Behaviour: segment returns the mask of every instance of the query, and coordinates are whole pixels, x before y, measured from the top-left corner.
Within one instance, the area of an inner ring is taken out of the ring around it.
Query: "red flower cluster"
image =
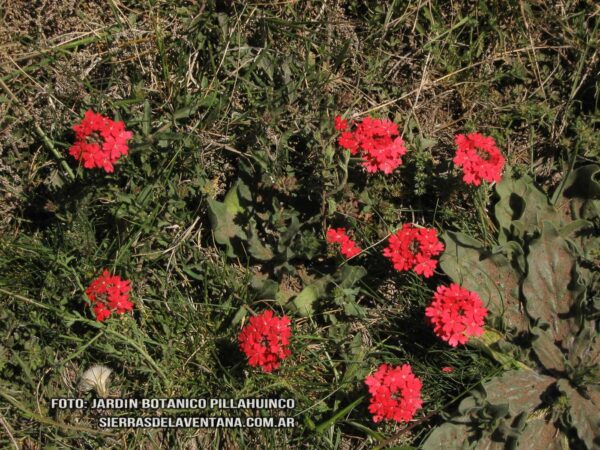
[[[426,228],[420,228],[416,227],[411,224],[405,224],[397,232],[390,237],[388,247],[384,249],[383,254],[390,259],[393,264],[395,269],[401,272],[411,270],[418,274],[423,274],[426,278],[432,276],[438,262],[431,258],[438,255],[444,250],[444,246],[438,239],[436,229]]]
[[[265,312],[249,319],[249,323],[242,330],[239,336],[240,347],[249,359],[248,363],[252,366],[260,366],[264,372],[270,372],[280,366],[280,361],[292,354],[288,347],[291,334],[290,320],[286,315],[280,318],[275,316],[271,310],[266,310]]]
[[[326,238],[328,243],[333,244],[340,244],[340,252],[348,259],[359,254],[361,250],[351,238],[346,234],[346,230],[343,228],[339,228],[335,229],[331,228],[327,230]]]
[[[374,374],[366,378],[365,382],[371,395],[369,410],[373,415],[373,420],[377,423],[383,419],[392,420],[399,422],[407,422],[413,418],[417,410],[421,408],[422,404],[421,394],[422,382],[412,372],[411,366],[407,364],[395,367],[382,364]]]
[[[468,184],[479,186],[483,180],[490,182],[500,182],[505,160],[497,147],[493,138],[482,135],[478,133],[471,133],[467,135],[460,134],[455,137],[457,148],[456,154],[453,160],[456,165],[462,168],[464,173],[463,180]]]
[[[334,126],[336,130],[341,131],[346,131],[348,127],[348,121],[344,119],[340,116],[336,116],[334,119]]]
[[[471,336],[480,336],[484,333],[483,326],[487,311],[478,295],[452,282],[449,287],[443,286],[438,287],[430,306],[426,308],[425,313],[433,327],[436,335],[453,347],[467,343]]]
[[[361,122],[357,124],[354,131],[348,131],[348,122],[337,116],[335,120],[335,129],[343,132],[338,139],[338,144],[349,151],[354,156],[360,151],[364,166],[368,172],[375,172],[379,170],[388,174],[402,164],[401,158],[407,151],[401,138],[396,124],[387,119],[375,119],[368,117]]]
[[[69,153],[78,160],[83,162],[83,166],[88,169],[95,168],[102,168],[109,173],[114,171],[113,165],[122,155],[126,155],[128,151],[127,141],[132,138],[133,133],[125,130],[125,126],[122,121],[116,122],[92,111],[88,110],[80,124],[74,125],[73,128],[76,134],[76,141],[70,148]]]
[[[110,316],[112,312],[122,314],[133,309],[133,303],[129,301],[129,291],[131,290],[130,281],[121,279],[118,275],[113,276],[105,269],[101,276],[94,280],[86,290],[86,294],[92,305],[96,320],[102,322]]]

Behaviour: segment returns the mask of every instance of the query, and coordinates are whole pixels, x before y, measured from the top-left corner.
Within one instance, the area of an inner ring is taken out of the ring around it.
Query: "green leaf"
[[[560,215],[550,204],[545,193],[535,186],[531,177],[526,175],[518,179],[506,177],[496,186],[496,191],[500,199],[495,206],[495,216],[500,226],[500,241],[505,242],[512,236],[521,238],[527,235],[531,235],[542,227],[543,221],[551,221],[560,222]]]
[[[549,330],[543,330],[539,328],[536,328],[531,332],[538,337],[532,341],[532,347],[535,354],[537,356],[544,368],[548,370],[561,372],[565,371],[564,357],[561,351],[557,346],[552,335]]]
[[[568,223],[568,224],[560,228],[560,235],[565,238],[569,237],[584,229],[593,227],[593,222],[583,219],[578,219]]]
[[[260,299],[273,299],[275,298],[279,288],[278,282],[256,275],[254,275],[251,280],[251,286],[252,288]]]
[[[461,450],[471,448],[468,442],[469,434],[469,430],[466,424],[458,423],[452,423],[450,420],[440,426],[436,427],[423,443],[421,447],[424,450]]]
[[[562,379],[557,382],[559,390],[567,396],[569,404],[570,422],[576,430],[579,437],[586,445],[588,449],[596,449],[600,448],[600,391],[598,387],[594,386],[589,386],[586,393],[587,398],[582,395],[570,385],[566,379]]]
[[[569,198],[596,199],[600,199],[600,179],[597,179],[598,174],[600,174],[600,165],[596,164],[589,164],[573,170],[567,179],[563,193],[565,197]]]
[[[536,412],[527,419],[527,423],[524,429],[520,435],[517,442],[516,448],[520,450],[569,450],[567,437],[559,430],[555,424],[546,420],[542,414]]]
[[[239,199],[240,200],[245,202],[248,203],[252,201],[252,195],[250,190],[248,186],[240,179],[239,178],[235,185]],[[239,200],[238,203],[240,202]]]
[[[522,369],[528,369],[529,367],[508,354],[498,349],[502,343],[509,345],[504,339],[503,335],[494,330],[486,329],[481,337],[472,337],[467,344],[470,347],[476,348],[482,351],[507,368]]]
[[[570,220],[581,219],[585,219],[591,221],[600,217],[600,179],[598,175],[600,172],[600,165],[594,164],[590,164],[573,170],[565,182],[565,186],[560,197],[560,189],[554,194],[556,207],[561,212],[563,216]],[[594,244],[598,246],[596,238]]]
[[[268,247],[263,244],[257,236],[256,226],[253,222],[249,228],[248,227],[247,233],[248,251],[252,257],[260,261],[267,261],[271,260],[274,256],[273,251]]]
[[[339,286],[342,288],[350,288],[367,274],[367,270],[361,266],[354,266],[347,264],[343,268],[340,274],[339,279]]]
[[[234,317],[231,322],[231,326],[234,326],[238,324],[242,321],[242,319],[246,317],[248,313],[248,310],[244,307],[240,307],[236,313]]]
[[[288,307],[302,316],[306,317],[312,315],[314,311],[313,306],[314,302],[325,293],[327,285],[329,281],[329,277],[324,277],[307,286],[287,305]]]
[[[235,184],[230,189],[225,196],[224,201],[228,212],[234,216],[239,213],[243,212],[243,208],[240,204],[239,190],[242,189],[241,186],[246,186],[241,180],[237,180]]]
[[[383,450],[418,450],[417,447],[415,447],[408,445],[404,445],[402,446],[398,446],[388,447]]]
[[[220,244],[226,246],[227,250],[227,256],[234,257],[235,253],[230,240],[236,236],[243,235],[241,227],[234,222],[235,214],[232,214],[225,203],[209,199],[208,202],[208,211],[214,235],[215,241]]]
[[[329,428],[344,416],[348,414],[357,406],[363,401],[365,397],[361,396],[350,404],[345,407],[337,412],[330,418],[317,426],[316,431],[317,433],[321,433]]]
[[[286,251],[291,243],[294,237],[299,231],[301,227],[299,220],[295,214],[291,218],[290,222],[285,231],[281,235],[277,247],[277,252],[282,253]]]
[[[512,266],[507,258],[501,254],[492,254],[484,249],[483,245],[478,241],[462,233],[447,232],[443,237],[446,248],[440,259],[440,268],[456,283],[479,294],[483,302],[493,315],[502,317],[507,324],[521,331],[527,330],[528,326],[527,318],[521,311],[521,307],[518,297],[518,287],[520,275]]]
[[[566,344],[568,351],[568,358],[571,366],[579,369],[586,368],[591,371],[591,376],[600,380],[600,336],[595,332],[595,322],[584,322],[582,331],[573,339],[570,339]]]
[[[577,333],[576,321],[572,318],[572,311],[582,287],[571,282],[576,260],[567,243],[559,234],[555,227],[550,222],[545,222],[542,235],[530,244],[530,251],[527,258],[528,268],[528,273],[522,284],[522,291],[525,298],[525,304],[527,312],[532,319],[538,319],[549,326],[555,341],[561,341],[572,333]]]
[[[539,374],[532,370],[510,370],[482,385],[487,395],[486,398],[489,403],[495,405],[508,404],[508,410],[513,417],[523,412],[531,412],[542,403],[541,396],[546,390],[551,385],[555,382],[554,378]]]
[[[142,134],[147,137],[150,133],[151,119],[151,108],[150,103],[147,98],[144,102],[144,108],[142,124],[141,129],[142,127]]]
[[[501,442],[493,440],[489,437],[486,436],[479,440],[473,450],[505,450],[506,447],[504,442]]]
[[[243,212],[244,210],[240,203],[240,199],[238,193],[245,185],[241,180],[237,180],[230,190],[226,194],[223,203],[212,199],[208,199],[208,212],[216,243],[226,246],[227,250],[226,254],[230,257],[236,257],[231,239],[235,237],[246,239],[246,235],[240,226],[235,221],[238,214]]]

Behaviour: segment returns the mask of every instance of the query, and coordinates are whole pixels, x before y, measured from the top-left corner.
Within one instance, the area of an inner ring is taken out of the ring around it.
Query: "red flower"
[[[360,143],[356,136],[354,132],[344,131],[338,139],[338,144],[348,150],[349,150],[352,155],[356,155],[359,149]]]
[[[348,127],[348,121],[343,119],[341,116],[336,116],[334,119],[334,126],[336,130],[341,131],[346,131]]]
[[[397,232],[390,237],[388,247],[384,249],[383,254],[391,260],[395,269],[400,272],[411,270],[420,275],[422,274],[427,278],[433,275],[433,272],[437,265],[437,261],[431,258],[438,255],[444,250],[444,246],[438,239],[437,233],[435,229],[427,228],[419,228],[409,224],[405,224]]]
[[[466,136],[462,134],[455,136],[455,140],[457,147],[456,155],[453,160],[456,165],[462,168],[464,173],[463,180],[468,184],[479,186],[482,180],[490,182],[500,182],[505,160],[497,147],[493,138],[482,135],[478,133],[471,133]]]
[[[426,308],[425,314],[433,328],[436,335],[453,347],[467,343],[471,336],[479,336],[483,334],[484,319],[487,315],[487,311],[478,295],[452,282],[449,287],[443,286],[438,287],[430,306]]]
[[[454,368],[449,366],[446,366],[441,368],[441,371],[445,373],[450,373],[454,372]]]
[[[102,168],[107,172],[114,172],[114,164],[122,155],[126,155],[128,151],[127,141],[132,138],[133,133],[125,130],[125,126],[122,121],[116,122],[92,111],[88,110],[80,124],[73,125],[73,129],[76,135],[76,139],[74,143],[70,148],[69,153],[78,160],[83,162],[83,166],[88,169],[95,168]]]
[[[383,419],[399,422],[408,422],[413,418],[417,410],[421,408],[422,404],[421,394],[422,382],[412,372],[411,366],[407,364],[395,367],[382,364],[374,374],[366,378],[365,382],[371,395],[369,407],[369,411],[373,414],[373,421],[377,423]]]
[[[249,319],[249,323],[244,327],[240,333],[239,338],[240,347],[249,359],[248,362],[253,367],[260,366],[263,372],[270,372],[280,366],[280,361],[292,354],[288,347],[291,335],[290,319],[286,316],[280,317],[275,317],[272,311],[267,310],[261,314],[253,317]]]
[[[338,229],[329,228],[326,234],[326,239],[328,243],[333,244],[340,244],[340,252],[348,259],[357,255],[362,251],[351,238],[346,234],[346,230],[343,228],[336,228]]]
[[[86,290],[86,294],[91,303],[96,319],[101,322],[108,318],[112,312],[122,314],[133,309],[133,303],[129,301],[129,291],[131,290],[130,281],[126,280],[122,280],[120,276],[111,276],[107,270],[104,270],[101,276],[94,280]]]
[[[360,151],[363,161],[363,165],[368,172],[375,172],[379,170],[387,174],[392,173],[394,169],[401,165],[402,161],[401,157],[407,152],[402,139],[399,134],[397,125],[387,119],[375,119],[368,117],[361,122],[357,124],[354,131],[347,131],[347,122],[346,128],[342,129],[336,125],[336,129],[344,131],[338,139],[338,144],[349,151],[354,155]]]

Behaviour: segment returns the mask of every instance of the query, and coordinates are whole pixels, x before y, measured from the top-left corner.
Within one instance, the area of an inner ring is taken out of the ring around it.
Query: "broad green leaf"
[[[561,432],[553,422],[546,421],[543,411],[533,413],[527,420],[527,424],[518,439],[516,448],[520,450],[569,450],[567,437]]]
[[[572,310],[582,287],[571,283],[573,272],[575,268],[575,258],[566,242],[551,223],[545,222],[541,236],[530,244],[530,251],[527,259],[528,267],[528,273],[522,284],[522,291],[525,298],[525,304],[527,312],[531,318],[540,320],[549,325],[555,341],[561,341],[570,334],[577,332]]]
[[[258,237],[256,227],[253,222],[248,229],[247,233],[248,251],[251,256],[260,261],[267,261],[271,260],[274,256],[273,252],[268,246],[264,245]]]
[[[565,238],[567,238],[583,230],[593,227],[593,222],[583,219],[578,219],[568,223],[568,224],[560,228],[560,235]]]
[[[408,445],[404,445],[402,446],[398,446],[388,447],[383,450],[418,450],[417,447],[415,447]]]
[[[567,344],[569,362],[572,367],[581,368],[589,368],[591,371],[591,376],[600,379],[600,336],[595,332],[595,322],[585,322],[582,330],[577,336],[570,340]]]
[[[469,429],[466,424],[458,423],[452,423],[450,420],[440,426],[436,427],[421,446],[422,450],[465,450],[471,448],[471,447],[468,441],[469,435]]]
[[[252,201],[252,194],[248,186],[240,179],[237,180],[235,187],[237,188],[237,192],[239,197],[239,201],[242,201],[247,203]]]
[[[230,212],[226,204],[215,200],[209,199],[208,202],[208,211],[215,239],[216,242],[222,245],[225,245],[227,249],[227,256],[231,257],[235,256],[234,250],[230,240],[234,237],[243,235],[241,227],[234,222],[235,215]]]
[[[236,222],[236,216],[245,210],[240,203],[238,192],[245,185],[241,180],[237,180],[235,184],[226,194],[223,203],[212,199],[208,199],[208,212],[216,242],[227,247],[227,256],[234,258],[235,254],[231,239],[235,237],[246,239],[246,235],[242,229]]]
[[[464,234],[449,232],[444,235],[445,250],[440,259],[440,267],[454,282],[469,290],[477,292],[492,315],[503,317],[505,323],[522,331],[527,330],[528,324],[527,318],[521,311],[521,307],[518,297],[519,274],[512,266],[506,257],[501,254],[489,254],[480,242]]]
[[[567,179],[561,196],[556,199],[556,207],[567,221],[572,220],[578,223],[577,219],[584,219],[590,221],[600,218],[600,165],[596,164],[590,164],[573,170]],[[584,254],[588,257],[600,247],[600,237],[593,233],[580,233],[577,242]],[[558,190],[553,197],[557,197],[561,190]],[[563,229],[561,233],[564,237]]]
[[[231,326],[235,326],[238,324],[247,316],[248,312],[248,310],[244,307],[240,307],[231,322]]]
[[[551,206],[545,193],[535,186],[531,177],[526,175],[518,179],[506,177],[496,186],[496,191],[500,199],[495,206],[495,216],[500,226],[500,242],[508,241],[511,235],[521,238],[526,235],[530,235],[541,228],[543,221],[560,221],[560,214]]]
[[[537,328],[535,328],[532,333],[537,336],[532,343],[532,347],[535,354],[545,369],[552,371],[564,372],[565,370],[564,357],[561,351],[555,343],[554,337],[550,331]]]
[[[292,215],[291,219],[289,224],[281,235],[280,240],[280,245],[282,247],[281,251],[292,241],[293,237],[297,234],[301,227],[301,223],[296,215]]]
[[[258,298],[265,299],[274,299],[278,291],[279,286],[277,282],[273,280],[267,279],[266,276],[262,277],[257,275],[254,275],[251,280],[251,286],[258,296]]]
[[[234,216],[244,211],[243,207],[240,204],[239,192],[240,186],[245,186],[241,180],[237,180],[235,184],[231,187],[225,196],[224,201],[228,212]]]
[[[600,448],[600,391],[598,387],[592,385],[587,387],[586,398],[570,385],[566,379],[562,379],[557,382],[559,390],[567,396],[569,404],[570,421],[580,439],[585,442],[588,449],[596,449]]]
[[[314,311],[313,306],[314,302],[325,293],[327,285],[329,281],[329,277],[324,277],[307,286],[288,304],[288,307],[302,316],[306,317],[312,315]]]
[[[505,443],[503,442],[496,441],[491,438],[486,436],[479,440],[473,450],[505,450]]]
[[[600,199],[600,178],[596,178],[600,175],[600,165],[596,164],[588,164],[588,165],[580,167],[572,171],[567,180],[565,186],[563,193],[564,197],[571,198],[594,199]]]
[[[569,231],[569,227],[577,227],[578,234],[569,236],[578,246],[578,251],[588,258],[593,258],[600,248],[600,238],[590,222],[600,218],[600,179],[596,179],[600,173],[600,165],[590,164],[574,170],[566,181],[562,196],[556,200],[556,207],[567,220],[572,220],[574,225],[568,224],[565,230],[561,228],[561,234],[565,237],[565,231]]]
[[[486,394],[487,401],[491,404],[508,404],[508,410],[513,417],[523,412],[531,412],[542,403],[541,396],[548,387],[555,382],[554,378],[539,374],[532,370],[511,370],[483,384]]]
[[[343,268],[340,274],[339,279],[339,286],[342,288],[349,288],[351,287],[367,274],[367,270],[361,266],[354,266],[347,264]]]

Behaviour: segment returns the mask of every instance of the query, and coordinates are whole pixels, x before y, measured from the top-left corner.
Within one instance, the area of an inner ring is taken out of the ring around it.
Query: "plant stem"
[[[37,123],[34,118],[21,104],[19,100],[1,78],[0,80],[0,86],[13,101],[19,112],[28,118],[33,122],[34,129],[36,133],[42,140],[47,149],[51,151],[51,152],[59,162],[72,181],[76,178],[71,168],[58,151],[52,142]]]

